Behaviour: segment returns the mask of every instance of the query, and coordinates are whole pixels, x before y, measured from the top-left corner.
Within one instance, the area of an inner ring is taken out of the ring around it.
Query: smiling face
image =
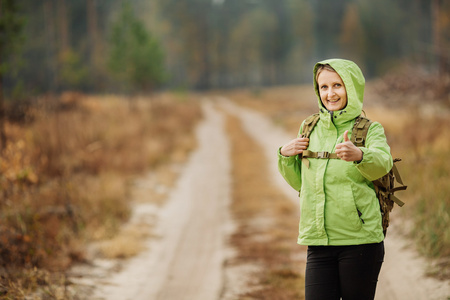
[[[320,97],[323,104],[327,110],[332,111],[337,111],[342,109],[346,107],[347,103],[347,94],[344,83],[338,73],[325,69],[323,69],[317,77],[317,82],[319,90]]]

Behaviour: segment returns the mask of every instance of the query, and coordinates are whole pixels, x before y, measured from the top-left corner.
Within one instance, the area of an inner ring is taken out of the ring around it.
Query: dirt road
[[[292,201],[297,202],[297,193],[290,188],[277,173],[275,150],[291,138],[282,130],[274,125],[266,118],[258,113],[242,108],[223,98],[203,102],[205,117],[197,129],[198,149],[194,152],[182,171],[177,185],[170,193],[166,204],[161,208],[149,205],[138,206],[135,211],[141,218],[154,220],[157,238],[150,238],[147,243],[147,250],[126,262],[118,272],[110,273],[106,277],[96,281],[95,299],[172,300],[208,300],[221,299],[230,294],[226,289],[234,288],[226,280],[224,265],[228,251],[227,238],[234,228],[227,209],[230,199],[230,163],[229,146],[224,127],[224,111],[240,118],[247,133],[255,139],[265,151],[273,179]],[[395,232],[393,225],[386,241],[386,258],[383,266],[376,299],[391,300],[420,300],[427,299],[446,300],[450,295],[450,287],[448,282],[444,283],[424,277],[425,262],[418,257],[402,236]]]
[[[95,299],[121,300],[178,299],[219,299],[224,279],[222,267],[225,257],[226,239],[228,235],[230,222],[227,208],[230,196],[229,192],[230,176],[229,147],[224,130],[223,116],[212,108],[212,104],[204,102],[205,119],[197,128],[198,148],[192,155],[183,170],[175,188],[170,194],[166,205],[162,208],[149,209],[147,214],[142,217],[156,218],[156,227],[153,233],[158,237],[149,240],[147,250],[125,264],[120,272],[113,274],[97,287]],[[135,211],[142,214],[143,206],[138,206]]]

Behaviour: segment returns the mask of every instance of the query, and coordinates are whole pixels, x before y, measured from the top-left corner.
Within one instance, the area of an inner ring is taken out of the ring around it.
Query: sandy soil
[[[80,276],[74,281],[81,285],[90,286],[93,294],[89,299],[103,299],[190,300],[239,299],[235,296],[245,288],[246,270],[242,269],[227,270],[224,264],[233,251],[227,245],[227,238],[233,230],[233,224],[227,209],[230,199],[230,161],[229,146],[224,127],[224,116],[222,110],[237,116],[243,121],[244,128],[264,149],[273,179],[282,191],[297,204],[297,193],[290,188],[278,174],[275,155],[277,147],[292,138],[260,114],[238,106],[223,98],[203,102],[205,118],[197,129],[198,147],[182,170],[177,185],[169,194],[166,204],[160,207],[149,204],[136,205],[134,220],[145,220],[151,224],[157,237],[148,239],[146,250],[136,257],[120,263],[104,260],[95,260],[92,267],[73,271]],[[450,282],[442,282],[425,277],[426,262],[418,257],[410,243],[397,233],[396,224],[392,224],[386,242],[386,255],[380,278],[376,299],[381,300],[419,300],[428,299],[445,300],[450,298]]]

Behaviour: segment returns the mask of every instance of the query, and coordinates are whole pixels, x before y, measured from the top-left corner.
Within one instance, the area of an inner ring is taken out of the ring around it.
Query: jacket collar
[[[337,111],[329,111],[321,106],[320,111],[320,119],[326,127],[330,127],[332,126],[336,127],[336,128],[346,124],[356,118],[356,117],[351,116],[347,111],[345,107],[344,109]]]

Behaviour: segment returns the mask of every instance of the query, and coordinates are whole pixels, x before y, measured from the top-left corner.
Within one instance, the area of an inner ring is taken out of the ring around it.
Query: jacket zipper
[[[360,209],[357,209],[358,215],[363,224],[365,224],[365,221],[361,218],[362,214],[359,210]]]

